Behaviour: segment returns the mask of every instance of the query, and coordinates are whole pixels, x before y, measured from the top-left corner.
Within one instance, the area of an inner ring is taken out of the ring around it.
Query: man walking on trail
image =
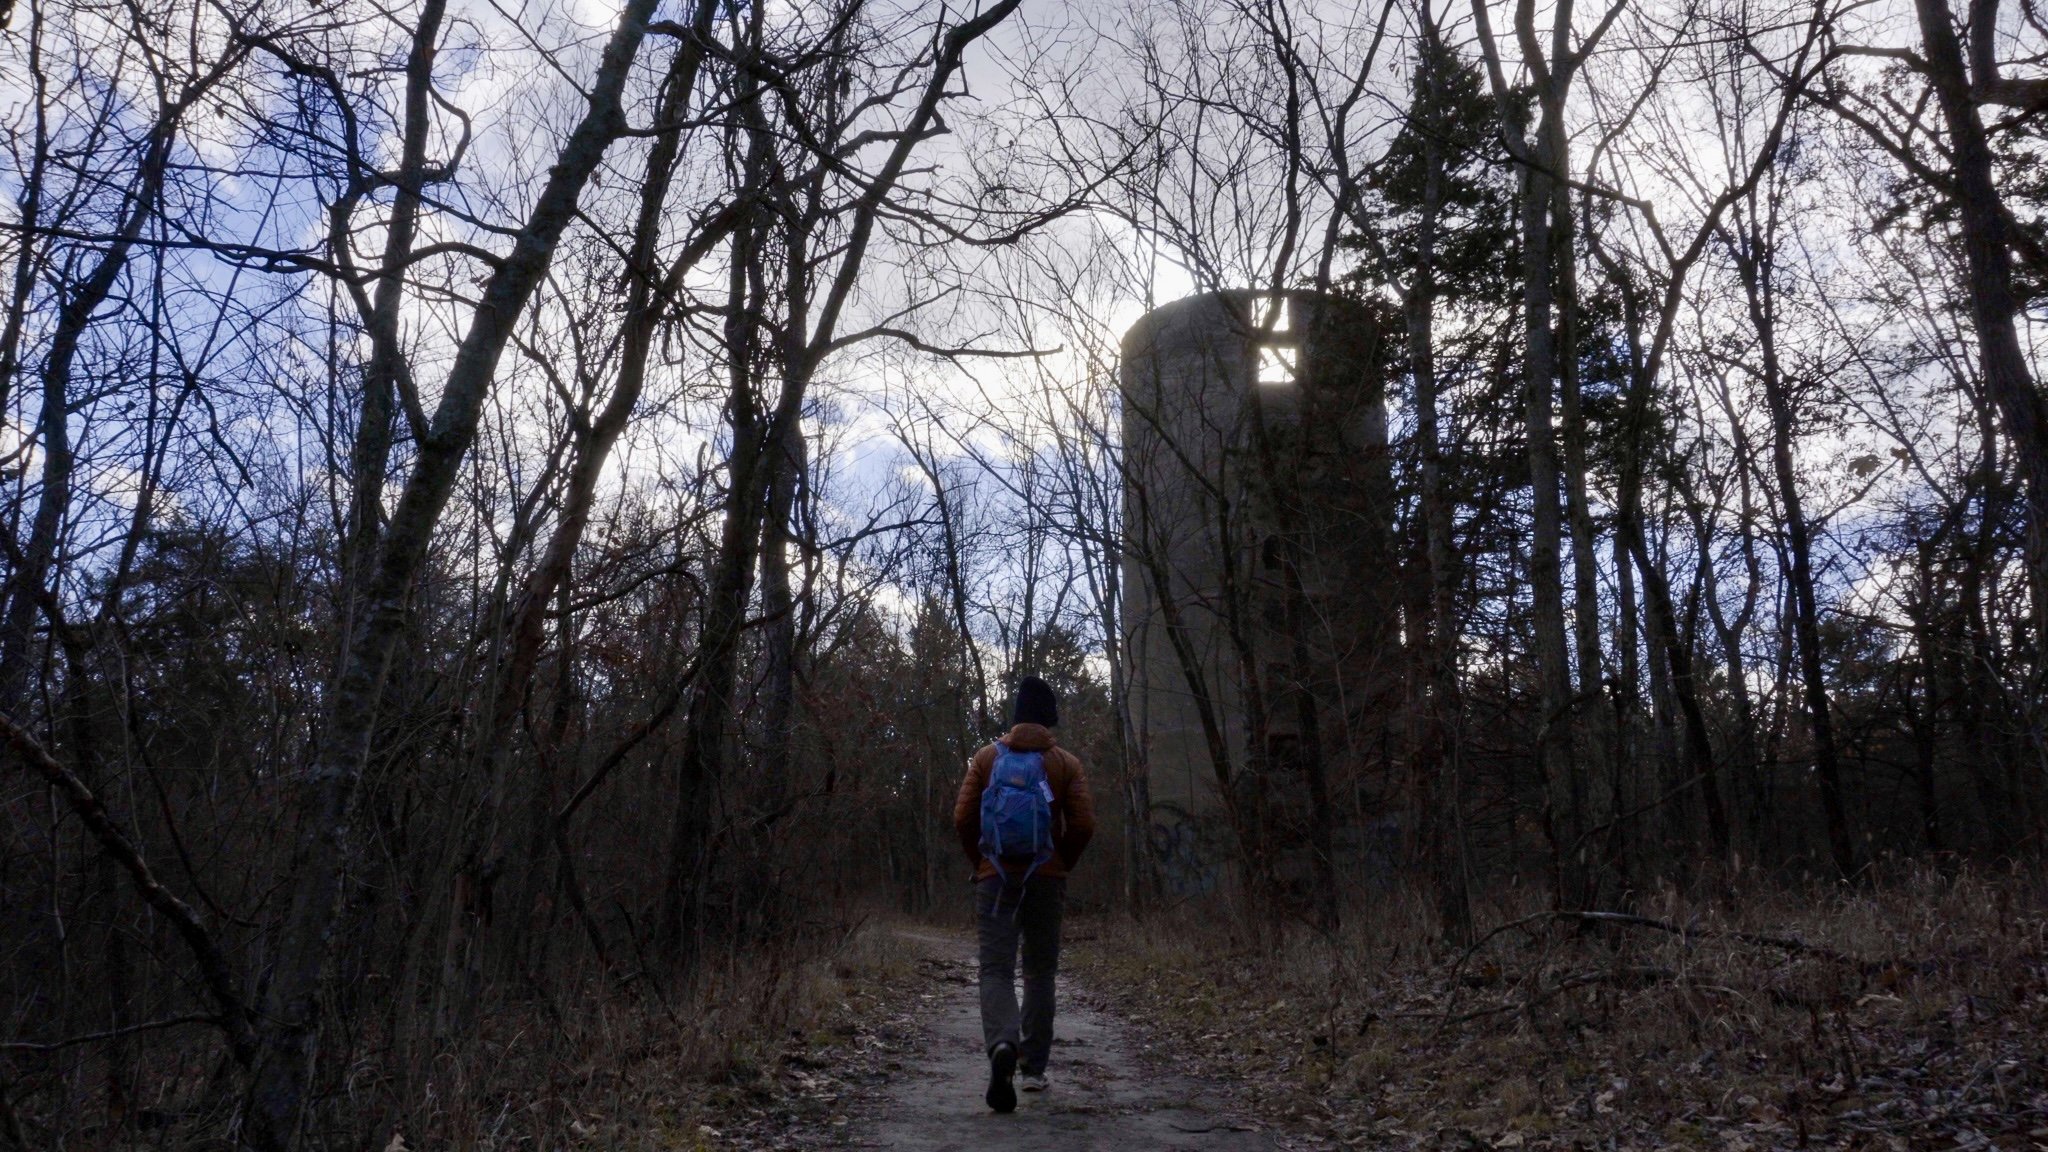
[[[1058,725],[1057,696],[1043,679],[1025,676],[1016,687],[1010,731],[972,757],[956,798],[954,822],[962,847],[974,864],[979,943],[979,991],[984,1040],[991,1067],[986,1103],[997,1112],[1012,1112],[1018,1103],[1013,1077],[1019,1074],[1024,1091],[1044,1091],[1053,1030],[1054,990],[1066,880],[1094,833],[1094,805],[1080,759],[1056,745],[1051,729]],[[1014,981],[1021,941],[1024,995],[1020,1014]]]

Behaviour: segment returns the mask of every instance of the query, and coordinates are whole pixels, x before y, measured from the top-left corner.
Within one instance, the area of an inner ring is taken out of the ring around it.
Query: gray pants
[[[1066,878],[1034,877],[1021,887],[1005,887],[1002,879],[993,877],[976,883],[976,902],[979,931],[979,993],[985,1048],[990,1051],[1004,1041],[1017,1047],[1020,1072],[1041,1074],[1047,1065],[1052,1039],[1061,922],[1066,886]],[[1014,983],[1020,942],[1024,990],[1021,1017]]]

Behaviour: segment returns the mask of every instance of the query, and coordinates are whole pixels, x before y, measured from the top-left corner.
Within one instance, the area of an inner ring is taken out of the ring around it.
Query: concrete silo
[[[1132,327],[1123,341],[1125,673],[1152,808],[1151,848],[1171,889],[1204,890],[1226,877],[1240,835],[1276,882],[1294,887],[1313,879],[1318,809],[1338,866],[1354,866],[1375,844],[1358,791],[1381,777],[1399,697],[1399,576],[1392,545],[1393,506],[1385,398],[1390,329],[1367,305],[1314,293],[1231,291],[1195,295],[1151,311]]]

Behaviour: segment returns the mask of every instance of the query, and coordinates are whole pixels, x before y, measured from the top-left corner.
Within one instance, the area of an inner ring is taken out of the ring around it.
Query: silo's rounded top
[[[1159,343],[1176,344],[1230,338],[1241,341],[1268,330],[1270,341],[1278,343],[1296,342],[1302,321],[1317,305],[1342,307],[1349,302],[1307,290],[1271,291],[1239,288],[1200,293],[1161,305],[1144,314],[1127,331],[1121,344],[1125,356],[1138,356]],[[1279,316],[1273,316],[1275,300],[1280,301]]]

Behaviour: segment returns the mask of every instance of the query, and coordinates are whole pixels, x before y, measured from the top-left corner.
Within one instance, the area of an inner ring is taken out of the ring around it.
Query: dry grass
[[[888,944],[888,930],[870,923],[825,946],[769,948],[732,956],[703,972],[690,988],[666,996],[590,996],[579,1012],[509,1014],[498,1020],[466,1069],[454,1066],[416,1102],[407,1142],[414,1147],[486,1150],[580,1146],[605,1149],[656,1150],[817,1146],[847,1124],[845,1080],[863,1067],[862,1055],[908,1040],[886,1018],[900,984],[916,979],[909,959]],[[443,1096],[452,1102],[446,1109],[429,1110]]]
[[[1336,940],[1297,928],[1261,931],[1207,909],[1114,928],[1074,951],[1081,972],[1154,1032],[1154,1042],[1201,1067],[1238,1071],[1252,1106],[1342,1143],[1431,1143],[1464,1147],[1677,1147],[2048,1148],[2048,894],[2037,876],[1915,868],[1865,889],[1779,888],[1713,896],[1664,892],[1641,902],[1638,913],[1685,929],[1683,936],[1635,924],[1597,924],[1547,917],[1534,901],[1504,901],[1479,916],[1486,938],[1471,950],[1438,948],[1431,919],[1413,899],[1392,892],[1359,904]]]
[[[359,1045],[364,1054],[339,1074],[309,1147],[336,1149],[444,1149],[483,1152],[518,1149],[684,1150],[819,1146],[845,1124],[846,1081],[886,1062],[875,1054],[912,1039],[910,1030],[886,1014],[915,976],[913,958],[891,943],[889,928],[871,923],[857,929],[733,953],[703,967],[687,988],[659,988],[647,980],[621,987],[591,980],[571,994],[497,1004],[481,1022],[476,1039],[461,1049],[433,1052],[409,1082],[394,1075],[392,1055],[369,1038]],[[10,1095],[30,1147],[111,1148],[227,1149],[235,1099],[231,1077],[204,1086],[198,1076],[143,1073],[143,1109],[119,1124],[110,1115],[63,1115],[42,1104],[48,1096],[17,1079]],[[98,1075],[92,1064],[75,1062],[28,1069],[50,1085],[63,1075]],[[197,1056],[165,1045],[150,1062],[152,1069],[193,1063]]]

